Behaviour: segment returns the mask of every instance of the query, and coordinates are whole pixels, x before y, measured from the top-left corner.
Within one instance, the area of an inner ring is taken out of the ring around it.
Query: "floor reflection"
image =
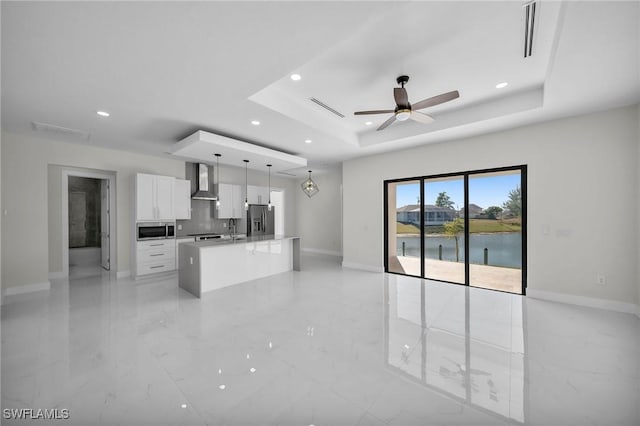
[[[495,415],[501,420],[525,423],[525,351],[523,327],[523,298],[518,296],[394,275],[386,275],[385,284],[386,360],[388,368],[416,382],[452,397],[475,408]]]

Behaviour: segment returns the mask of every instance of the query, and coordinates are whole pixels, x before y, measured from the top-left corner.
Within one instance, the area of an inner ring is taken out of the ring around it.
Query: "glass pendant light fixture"
[[[213,155],[217,156],[216,157],[216,179],[217,183],[216,192],[216,210],[219,210],[221,204],[219,186],[220,182],[219,177],[219,159],[221,156],[221,154],[217,153]],[[214,186],[215,188],[215,183]]]
[[[268,169],[269,173],[268,188],[269,193],[268,200],[268,211],[270,211],[272,210],[272,206],[270,198],[270,191],[271,193],[270,186],[270,173],[272,165],[271,164],[267,164]]]
[[[248,174],[247,169],[249,161],[250,160],[243,160],[245,163],[245,204],[244,202],[245,211],[248,211],[249,204],[248,203]]]
[[[304,193],[309,197],[311,197],[318,193],[319,191],[318,185],[311,179],[311,170],[308,171],[309,175],[308,179],[304,181],[301,185],[301,187]]]

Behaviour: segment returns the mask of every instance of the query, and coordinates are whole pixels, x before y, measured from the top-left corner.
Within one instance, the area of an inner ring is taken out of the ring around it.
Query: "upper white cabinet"
[[[175,220],[174,203],[174,184],[175,178],[171,177],[146,174],[136,174],[135,180],[136,218],[137,221],[158,221],[163,220],[170,221]]]
[[[249,204],[267,204],[269,200],[269,191],[268,187],[254,186],[250,185],[247,189],[247,196]]]
[[[220,219],[241,218],[244,210],[244,200],[242,192],[242,187],[238,185],[220,183],[217,186],[217,194],[220,201],[220,205],[216,212],[215,217]]]
[[[175,219],[191,219],[191,182],[187,180],[175,179],[174,182],[174,205]]]

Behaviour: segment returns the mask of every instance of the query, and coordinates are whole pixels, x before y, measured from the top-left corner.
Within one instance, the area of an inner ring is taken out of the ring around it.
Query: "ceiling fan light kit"
[[[401,121],[405,121],[410,118],[411,114],[411,110],[407,109],[403,109],[405,110],[400,110],[396,112],[395,111],[395,116],[396,120]]]
[[[459,92],[456,90],[425,99],[414,104],[410,104],[408,100],[408,95],[404,86],[409,80],[409,76],[402,75],[397,77],[396,81],[401,87],[394,88],[394,97],[396,104],[396,108],[392,110],[378,110],[360,111],[354,112],[354,115],[384,114],[393,113],[394,115],[381,124],[376,130],[379,131],[384,129],[396,121],[405,121],[409,119],[424,124],[428,124],[434,121],[433,117],[418,111],[418,110],[437,105],[450,101],[459,97]]]

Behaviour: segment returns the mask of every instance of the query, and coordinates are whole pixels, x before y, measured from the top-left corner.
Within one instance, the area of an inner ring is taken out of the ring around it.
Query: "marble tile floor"
[[[160,280],[112,281],[105,275],[53,281],[51,291],[11,296],[2,308],[1,389],[3,409],[69,409],[69,420],[2,420],[2,424],[127,425],[534,425],[640,425],[640,320],[636,316],[542,301],[504,293],[399,276],[342,269],[335,260],[306,255],[304,269],[217,290],[199,300],[178,288],[176,276]]]

